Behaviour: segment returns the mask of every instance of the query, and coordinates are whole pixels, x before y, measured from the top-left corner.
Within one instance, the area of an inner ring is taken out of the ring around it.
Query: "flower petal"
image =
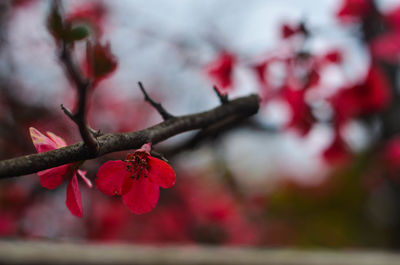
[[[67,187],[66,204],[66,205],[72,214],[78,217],[82,217],[82,204],[81,195],[78,183],[76,174],[74,174],[72,178]]]
[[[69,164],[65,165],[64,165],[37,172],[37,174],[40,178],[40,182],[42,186],[48,189],[53,189],[57,187],[61,184],[63,180],[63,176],[67,173],[69,165]]]
[[[148,157],[148,162],[150,167],[148,175],[149,179],[150,177],[151,182],[160,186],[163,188],[169,188],[175,184],[176,176],[174,171],[171,166],[167,163],[159,159],[152,157]]]
[[[40,153],[56,149],[58,148],[57,144],[51,139],[43,134],[38,130],[32,127],[29,128],[29,129],[32,140],[33,143],[38,153]]]
[[[46,132],[49,137],[57,146],[57,148],[65,147],[67,145],[64,139],[58,136],[51,132],[48,131]]]
[[[77,175],[82,178],[82,179],[89,188],[92,188],[93,186],[93,185],[90,179],[89,180],[86,176],[87,171],[83,171],[78,169],[77,171]]]
[[[156,206],[159,196],[159,189],[158,185],[150,182],[148,178],[142,177],[133,181],[130,191],[122,196],[123,203],[135,214],[142,214],[150,211]]]
[[[99,169],[97,173],[96,185],[100,191],[107,195],[120,195],[124,194],[129,191],[129,189],[132,183],[132,179],[129,172],[127,170],[127,163],[118,159],[117,161],[109,161],[103,164]]]
[[[147,143],[143,145],[142,146],[138,151],[141,150],[139,151],[143,151],[147,153],[148,154],[150,154],[151,148],[151,143],[149,143],[151,142]]]

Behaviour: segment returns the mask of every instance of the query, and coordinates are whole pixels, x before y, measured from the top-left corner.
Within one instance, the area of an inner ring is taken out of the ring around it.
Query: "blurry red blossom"
[[[340,8],[337,13],[337,17],[343,22],[347,22],[356,20],[361,18],[365,16],[369,11],[371,7],[371,3],[370,0],[343,0]]]
[[[11,1],[10,1],[12,5],[13,8],[24,8],[28,7],[33,3],[38,1],[34,0],[13,0]]]
[[[319,72],[315,69],[313,69],[308,73],[306,81],[304,85],[306,87],[304,87],[305,89],[313,87],[318,85],[320,81],[320,76]]]
[[[93,78],[95,83],[97,83],[104,79],[110,75],[116,70],[117,66],[117,61],[116,57],[112,54],[111,50],[110,43],[103,45],[97,41],[94,45],[89,42],[88,41],[86,55],[86,60],[84,66],[86,73],[89,77]]]
[[[340,125],[350,119],[376,111],[379,111],[383,109],[389,104],[390,98],[390,87],[383,72],[376,66],[371,66],[366,77],[365,81],[361,83],[342,90],[332,97],[331,102],[336,114],[336,122]]]
[[[64,179],[69,181],[67,189],[66,205],[72,214],[78,217],[82,217],[82,206],[81,195],[78,183],[77,175],[81,177],[81,178],[90,189],[93,186],[89,179],[86,178],[86,172],[78,169],[81,163],[71,163],[37,172],[37,174],[40,178],[41,185],[48,189],[53,189],[61,185]],[[48,131],[46,136],[36,129],[30,126],[30,134],[34,145],[38,153],[45,152],[66,146],[64,139]]]
[[[268,70],[270,63],[274,61],[275,59],[276,58],[273,58],[266,60],[254,65],[253,66],[252,68],[255,74],[260,85],[260,93],[261,99],[264,103],[265,102],[272,96],[272,88],[268,75]]]
[[[240,245],[253,244],[257,241],[256,230],[253,224],[246,219],[244,213],[244,208],[226,188],[209,179],[203,179],[192,176],[181,180],[177,187],[177,191],[185,207],[192,217],[192,222],[189,224],[191,229],[191,235],[195,241],[205,243],[216,243],[230,245]]]
[[[8,212],[4,212],[4,213],[0,211],[0,237],[9,236],[13,236],[17,230],[17,221],[16,219],[12,214]]]
[[[400,30],[398,31],[390,31],[379,36],[370,42],[370,50],[373,57],[395,63],[399,61],[400,55]]]
[[[254,71],[261,85],[265,85],[268,84],[266,73],[267,70],[269,65],[269,61],[267,60],[253,66]]]
[[[281,25],[281,37],[284,39],[286,39],[291,37],[297,34],[302,34],[306,35],[307,33],[307,31],[303,23],[300,23],[294,26],[285,23]]]
[[[310,107],[305,101],[305,90],[295,90],[291,88],[285,87],[283,90],[283,98],[288,104],[291,110],[292,115],[288,125],[289,128],[293,128],[297,130],[303,136],[307,135],[311,129],[315,121],[315,119],[313,115]]]
[[[331,63],[336,64],[340,64],[343,60],[343,58],[342,51],[337,49],[333,49],[335,50],[331,50],[324,54],[322,58],[322,64]]]
[[[384,161],[389,168],[394,169],[399,169],[400,167],[400,137],[396,136],[387,142],[385,146],[383,151],[383,155]]]
[[[400,6],[398,6],[398,7],[394,9],[389,11],[389,12],[385,14],[385,17],[384,17],[387,23],[391,26],[393,30],[397,30],[400,31]]]
[[[348,148],[346,144],[341,136],[339,132],[336,132],[332,142],[331,143],[323,152],[322,155],[325,161],[331,164],[341,163],[347,161],[349,157],[350,157]]]
[[[221,94],[226,94],[228,90],[232,88],[233,84],[233,70],[236,59],[234,54],[224,51],[222,51],[214,61],[207,65],[206,70],[208,75],[213,82],[215,86],[219,89]]]
[[[141,214],[151,211],[157,203],[159,196],[159,187],[166,188],[172,187],[175,183],[175,173],[169,164],[159,159],[150,156],[150,143],[142,145],[142,148],[127,156],[125,161],[118,160],[116,161],[109,161],[103,164],[99,169],[97,175],[96,184],[99,190],[105,194],[110,196],[117,195],[121,195],[123,202],[134,214]]]
[[[107,198],[98,193],[92,193],[92,198],[90,208],[90,214],[86,220],[88,223],[88,238],[92,240],[110,241],[117,240],[126,239],[128,231],[132,229],[132,215],[120,201],[113,198]]]

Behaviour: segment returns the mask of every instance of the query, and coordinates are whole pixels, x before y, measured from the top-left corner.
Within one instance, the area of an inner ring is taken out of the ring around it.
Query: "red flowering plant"
[[[98,41],[93,44],[89,42],[87,44],[86,57],[83,63],[83,68],[87,76],[93,80],[93,88],[102,80],[108,77],[116,70],[117,66],[117,61],[115,56],[111,52],[110,43],[102,44]]]
[[[80,190],[79,188],[77,175],[79,176],[90,189],[92,187],[92,183],[86,176],[86,171],[79,170],[79,166],[83,163],[81,161],[76,163],[71,163],[37,172],[37,174],[40,178],[40,182],[42,186],[48,189],[54,189],[62,184],[63,180],[69,181],[67,188],[66,205],[72,214],[79,217],[82,217],[82,203]],[[45,152],[66,146],[66,142],[60,137],[51,132],[47,132],[47,136],[43,134],[35,128],[29,127],[30,133],[34,145],[38,153]]]
[[[133,153],[128,155],[124,161],[119,160],[115,161],[109,161],[103,164],[99,169],[97,173],[96,185],[98,189],[108,196],[121,195],[123,203],[135,214],[141,214],[151,211],[156,205],[159,198],[159,187],[165,188],[169,188],[174,185],[176,177],[174,172],[169,164],[161,160],[150,155],[151,144],[147,143]]]
[[[222,51],[213,61],[208,64],[206,68],[208,76],[214,83],[219,92],[223,95],[227,94],[233,87],[233,72],[236,61],[236,58],[234,54],[226,51]]]

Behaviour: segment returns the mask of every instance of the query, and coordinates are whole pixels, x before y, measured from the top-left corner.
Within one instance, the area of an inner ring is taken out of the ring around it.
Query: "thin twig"
[[[72,120],[74,121],[75,118],[71,111],[66,107],[62,104],[60,106],[63,111],[65,114],[67,116]]]
[[[90,151],[94,154],[98,152],[99,147],[93,129],[89,127],[87,122],[86,113],[87,95],[92,86],[92,82],[84,77],[81,70],[76,63],[72,55],[72,47],[70,43],[63,41],[61,47],[60,59],[63,64],[70,79],[73,83],[77,91],[78,95],[78,106],[76,112],[72,113],[66,108],[62,105],[61,107],[64,112],[69,118],[76,123],[79,129],[82,139],[88,147]]]
[[[227,104],[229,102],[228,95],[228,94],[223,95],[221,92],[220,94],[220,92],[216,86],[214,84],[213,89],[214,91],[218,97],[222,105],[223,104]]]
[[[158,112],[162,117],[164,120],[168,120],[169,119],[174,118],[174,116],[167,112],[161,104],[162,103],[155,102],[147,93],[144,88],[144,87],[141,82],[138,82],[138,84],[141,90],[144,95],[145,101],[149,102]]]

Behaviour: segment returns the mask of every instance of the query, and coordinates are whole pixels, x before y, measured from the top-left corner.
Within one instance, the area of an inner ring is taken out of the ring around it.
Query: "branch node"
[[[228,103],[229,103],[228,94],[222,94],[214,84],[213,89],[214,91],[218,97],[222,105],[224,105]]]
[[[165,120],[167,120],[173,118],[175,117],[168,112],[167,112],[161,104],[161,103],[156,102],[149,96],[145,90],[145,89],[141,82],[138,82],[139,87],[144,95],[145,101],[149,102],[149,104],[153,106],[162,117]]]

